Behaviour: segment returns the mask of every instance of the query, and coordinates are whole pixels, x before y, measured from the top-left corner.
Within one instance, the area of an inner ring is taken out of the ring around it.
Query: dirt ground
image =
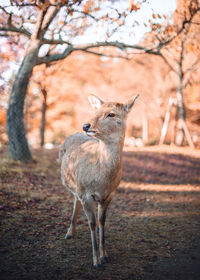
[[[11,161],[6,158],[5,151],[0,150],[0,212],[1,228],[0,251],[0,276],[1,280],[20,279],[34,280],[65,279],[93,279],[100,280],[122,279],[161,280],[168,279],[195,280],[200,279],[200,150],[173,148],[166,146],[156,146],[124,150],[123,171],[123,178],[109,209],[106,224],[106,244],[110,262],[97,271],[92,268],[92,255],[90,234],[86,218],[82,210],[78,223],[76,237],[70,241],[64,239],[70,220],[73,202],[71,194],[61,185],[59,164],[56,162],[57,150],[38,150],[32,151],[37,162],[32,164],[24,164]]]

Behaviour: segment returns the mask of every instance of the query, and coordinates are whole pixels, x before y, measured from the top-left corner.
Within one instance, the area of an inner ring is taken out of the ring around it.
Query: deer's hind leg
[[[80,212],[81,206],[81,202],[76,198],[78,197],[74,197],[74,204],[72,217],[70,226],[67,233],[65,237],[65,239],[69,239],[73,237],[76,229],[77,219]]]
[[[99,247],[100,257],[101,263],[107,263],[108,261],[107,252],[106,254],[105,245],[105,233],[104,229],[106,217],[106,214],[108,206],[111,200],[107,200],[107,201],[102,202],[98,204],[98,214],[99,232]]]

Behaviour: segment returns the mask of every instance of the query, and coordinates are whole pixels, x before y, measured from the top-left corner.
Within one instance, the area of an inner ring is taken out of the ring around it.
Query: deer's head
[[[125,132],[127,115],[131,110],[137,99],[139,96],[138,94],[134,99],[130,100],[126,103],[104,102],[100,99],[94,95],[90,95],[88,98],[91,105],[95,110],[95,116],[91,119],[89,123],[83,125],[83,129],[88,136],[95,137],[105,142],[111,142],[115,141],[117,142],[124,137]]]

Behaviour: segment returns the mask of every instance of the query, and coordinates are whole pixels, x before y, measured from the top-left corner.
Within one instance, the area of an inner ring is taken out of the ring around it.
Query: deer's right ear
[[[90,95],[89,94],[88,99],[92,107],[97,110],[100,109],[100,108],[104,102],[96,96],[94,95]]]

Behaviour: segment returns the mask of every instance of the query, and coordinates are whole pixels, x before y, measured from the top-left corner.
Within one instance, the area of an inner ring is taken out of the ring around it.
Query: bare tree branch
[[[193,18],[194,18],[194,17],[200,10],[200,8],[199,8],[195,10],[193,14],[191,14],[189,19],[186,19],[183,21],[181,26],[174,36],[173,36],[167,40],[160,40],[159,47],[160,45],[160,49],[161,48],[166,45],[168,45],[176,38],[184,31],[186,25],[191,23]]]
[[[33,39],[38,39],[40,36],[41,29],[45,15],[47,12],[47,10],[40,10],[38,15],[37,20],[35,25],[35,29],[33,34],[32,35],[32,39],[35,40]]]
[[[31,34],[30,32],[21,25],[21,27],[16,27],[13,23],[12,19],[13,13],[11,12],[10,14],[7,10],[6,12],[6,8],[2,6],[0,6],[0,8],[7,16],[7,21],[6,25],[1,24],[0,27],[0,31],[2,31],[6,33],[7,32],[19,33],[26,36],[26,37],[30,38]]]
[[[180,74],[183,79],[184,75],[183,64],[184,59],[185,43],[187,39],[187,36],[191,25],[191,21],[190,23],[188,23],[184,31],[183,38],[182,38],[180,47],[181,47],[180,53],[179,64],[179,76]]]
[[[86,50],[93,48],[104,47],[116,47],[120,49],[120,50],[129,49],[135,49],[148,53],[152,54],[159,55],[159,50],[155,48],[150,48],[150,49],[143,46],[137,45],[133,45],[127,44],[117,41],[108,41],[104,42],[100,42],[89,44],[86,46],[81,48],[83,51]]]
[[[161,57],[168,66],[169,66],[170,70],[171,70],[177,74],[179,73],[171,64],[165,56],[161,53],[160,55]]]
[[[12,15],[12,11],[10,14],[6,9],[6,7],[0,5],[0,9],[7,15],[9,16]]]
[[[101,52],[101,53],[85,49],[86,50],[84,50],[80,48],[74,48],[74,51],[83,51],[87,53],[97,55],[103,57],[117,58],[129,60],[129,58],[125,56],[115,55],[108,54]]]
[[[192,66],[185,71],[184,76],[185,78],[183,84],[183,88],[187,88],[186,87],[188,84],[190,80],[193,73],[198,69],[200,62],[200,58],[198,58],[193,64]]]
[[[72,46],[70,46],[66,48],[62,53],[56,54],[48,55],[44,57],[38,58],[36,65],[39,65],[44,63],[46,64],[60,60],[65,58],[71,54],[74,49]]]
[[[42,34],[44,34],[48,28],[52,21],[55,17],[59,10],[55,7],[51,6],[52,7],[49,7],[46,14],[45,15],[44,19],[42,23],[41,30],[42,30]]]
[[[62,44],[72,45],[70,42],[65,40],[59,39],[55,40],[57,39],[51,39],[43,38],[41,41],[42,44],[57,45],[64,45]]]
[[[22,28],[18,28],[14,26],[6,27],[1,27],[0,25],[0,33],[1,31],[7,33],[8,33],[12,32],[10,33],[19,33],[23,35],[24,35],[29,38],[31,37],[31,33],[27,30],[21,27]],[[1,36],[4,36],[2,35],[6,36],[6,34],[2,34]]]
[[[76,9],[72,9],[71,12],[82,14],[84,16],[89,17],[95,21],[99,21],[101,19],[97,18],[91,14],[83,11],[80,11]]]
[[[65,49],[62,53],[58,54],[52,54],[52,55],[39,58],[38,59],[37,65],[40,64],[47,63],[60,60],[65,58],[69,55],[74,51],[81,51],[89,53],[92,53],[101,56],[101,54],[92,50],[89,49],[92,49],[102,47],[115,47],[121,50],[128,49],[136,49],[142,51],[146,53],[157,55],[160,55],[160,52],[137,45],[131,45],[123,43],[116,41],[112,42],[101,42],[89,44],[85,46],[80,46],[74,47],[72,44]],[[127,57],[123,56],[115,55],[111,55],[103,53],[102,56],[115,57],[125,58],[128,59]],[[64,45],[64,40],[63,43]]]

